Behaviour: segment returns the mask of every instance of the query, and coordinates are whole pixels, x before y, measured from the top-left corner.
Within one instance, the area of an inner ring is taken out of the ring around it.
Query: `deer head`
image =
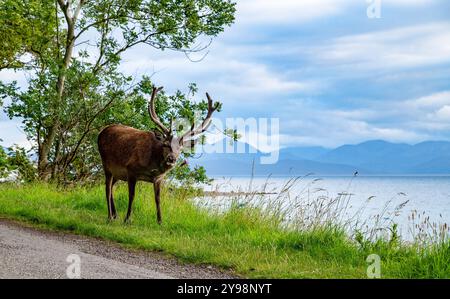
[[[208,129],[212,121],[212,115],[219,108],[219,103],[213,101],[208,93],[206,93],[208,101],[208,109],[207,114],[201,124],[196,127],[194,122],[189,130],[180,137],[174,135],[172,131],[172,122],[169,130],[161,121],[156,113],[155,106],[155,102],[158,92],[164,88],[162,87],[154,87],[152,93],[148,108],[149,114],[151,119],[155,124],[159,134],[157,134],[158,138],[162,143],[163,147],[163,158],[167,166],[171,167],[174,166],[184,148],[188,148],[191,149],[199,140],[197,137]]]

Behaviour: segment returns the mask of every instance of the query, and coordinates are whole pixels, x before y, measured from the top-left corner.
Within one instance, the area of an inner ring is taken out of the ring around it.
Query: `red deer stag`
[[[105,174],[106,194],[109,220],[117,218],[113,194],[113,185],[120,180],[128,182],[129,202],[125,223],[130,219],[135,192],[136,181],[144,181],[153,183],[157,214],[157,222],[161,224],[160,194],[161,184],[166,173],[174,167],[184,147],[193,145],[197,139],[193,139],[198,135],[206,131],[210,124],[213,112],[217,110],[218,103],[214,103],[207,92],[208,106],[208,112],[202,123],[196,128],[192,126],[189,131],[180,137],[174,136],[172,131],[166,128],[155,113],[155,101],[157,93],[163,88],[153,88],[148,108],[149,114],[151,119],[157,127],[157,131],[144,131],[121,125],[110,125],[101,131],[98,138],[98,145]]]

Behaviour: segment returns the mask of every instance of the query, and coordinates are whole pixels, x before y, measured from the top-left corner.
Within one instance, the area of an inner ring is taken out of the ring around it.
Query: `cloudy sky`
[[[395,142],[417,143],[426,140],[450,140],[450,0],[381,0],[381,18],[368,18],[367,11],[369,5],[366,0],[240,0],[235,24],[214,40],[202,62],[190,62],[184,54],[167,51],[159,52],[145,48],[137,48],[125,55],[121,70],[132,75],[152,74],[155,81],[170,91],[178,89],[185,90],[189,82],[196,82],[201,92],[208,91],[225,104],[220,117],[274,117],[280,119],[280,142],[283,147],[318,145],[329,147],[375,139],[382,139]],[[8,121],[4,115],[0,117],[1,136],[5,144],[15,143],[26,144],[17,122]],[[1,80],[22,79],[21,74],[1,72]],[[201,53],[190,58],[197,59],[205,54]]]

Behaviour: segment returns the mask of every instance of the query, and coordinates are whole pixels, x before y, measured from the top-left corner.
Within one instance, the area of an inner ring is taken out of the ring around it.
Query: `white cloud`
[[[334,147],[350,143],[357,143],[368,140],[379,139],[395,142],[403,142],[414,143],[420,141],[429,139],[429,134],[418,132],[412,128],[408,128],[404,124],[384,125],[376,124],[368,122],[362,119],[357,120],[345,118],[334,114],[333,111],[323,111],[319,114],[315,114],[308,111],[305,111],[298,116],[301,121],[292,120],[287,122],[283,122],[281,126],[283,133],[281,140],[282,146],[317,145],[328,147]]]
[[[430,115],[429,114],[430,119],[434,119],[436,121],[442,121],[448,124],[450,124],[450,105],[446,105],[444,106],[436,111],[436,112]]]
[[[372,32],[364,34],[345,36],[332,40],[331,45],[311,49],[312,55],[317,62],[330,66],[348,67],[359,70],[389,70],[403,68],[408,69],[418,67],[436,65],[450,62],[450,23],[433,23],[423,25],[413,26],[381,31]]]
[[[411,105],[418,108],[426,108],[441,107],[444,105],[449,104],[450,106],[450,91],[444,91],[442,92],[438,92],[427,96],[421,97],[420,98],[408,101],[407,104]]]
[[[270,0],[244,0],[237,2],[237,14],[236,21],[237,25],[246,25],[250,24],[267,25],[286,25],[299,24],[316,20],[322,18],[343,14],[349,11],[349,8],[361,7],[361,14],[365,14],[369,3],[364,0],[284,0],[280,1]],[[404,7],[421,6],[433,4],[440,0],[382,0],[382,6],[389,6]]]
[[[238,60],[238,56],[234,57],[209,54],[204,61],[196,63],[191,62],[182,55],[171,54],[164,57],[160,57],[156,59],[148,59],[142,56],[137,59],[129,59],[120,67],[124,72],[128,73],[133,70],[132,74],[139,73],[154,74],[153,77],[156,82],[163,82],[168,88],[172,90],[185,87],[189,82],[198,82],[201,89],[212,90],[221,97],[225,97],[232,101],[241,101],[244,96],[249,101],[260,100],[259,95],[271,95],[283,93],[302,92],[311,92],[319,89],[321,86],[318,81],[308,80],[293,80],[284,75],[282,71],[271,70],[268,66],[262,63]]]
[[[316,88],[316,85],[312,82],[292,81],[282,75],[268,69],[268,67],[262,64],[252,63],[246,63],[235,61],[229,61],[221,65],[215,65],[223,75],[214,79],[216,79],[213,84],[216,88],[225,89],[234,88],[242,92],[274,93],[281,92],[288,92],[312,90]]]
[[[382,3],[387,5],[406,6],[418,6],[429,5],[437,2],[441,0],[382,0]]]
[[[443,91],[416,98],[396,101],[375,101],[365,102],[362,108],[333,108],[321,107],[315,102],[303,99],[299,99],[281,112],[281,146],[317,145],[333,147],[349,143],[356,143],[373,139],[381,139],[393,142],[417,143],[426,140],[449,139],[448,134],[450,130],[450,91]]]
[[[448,139],[448,135],[450,128],[450,91],[442,91],[414,99],[397,102],[385,103],[384,106],[384,110],[393,112],[395,120],[395,112],[399,118],[404,118],[400,123],[404,126],[407,126],[416,131],[420,132],[424,132],[432,136],[440,136],[434,138]]]
[[[262,24],[266,25],[275,24],[283,24],[302,23],[326,16],[335,15],[343,11],[344,7],[349,5],[349,1],[341,0],[304,0],[300,1],[296,0],[285,0],[281,1],[267,0],[246,0],[242,1],[238,1],[237,10],[237,24]]]

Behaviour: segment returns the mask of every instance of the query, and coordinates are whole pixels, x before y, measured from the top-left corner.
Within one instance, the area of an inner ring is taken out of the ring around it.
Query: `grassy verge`
[[[338,228],[326,228],[300,232],[282,230],[275,219],[266,216],[257,209],[247,208],[234,208],[224,214],[211,213],[195,207],[181,190],[170,191],[165,190],[163,194],[163,226],[156,225],[152,186],[145,184],[139,184],[131,224],[125,225],[122,218],[110,224],[106,219],[107,213],[103,187],[79,188],[62,191],[51,185],[36,184],[19,186],[13,185],[0,185],[0,216],[28,222],[43,228],[69,231],[80,234],[108,239],[134,248],[164,252],[174,256],[185,262],[193,263],[210,264],[226,269],[231,269],[242,276],[254,278],[365,278],[367,266],[366,258],[371,254],[378,254],[381,258],[381,273],[383,278],[450,278],[450,244],[447,242],[420,249],[416,246],[382,241],[366,243],[362,246],[352,241]],[[127,194],[125,186],[121,185],[115,192],[118,211],[123,218],[127,204]]]

